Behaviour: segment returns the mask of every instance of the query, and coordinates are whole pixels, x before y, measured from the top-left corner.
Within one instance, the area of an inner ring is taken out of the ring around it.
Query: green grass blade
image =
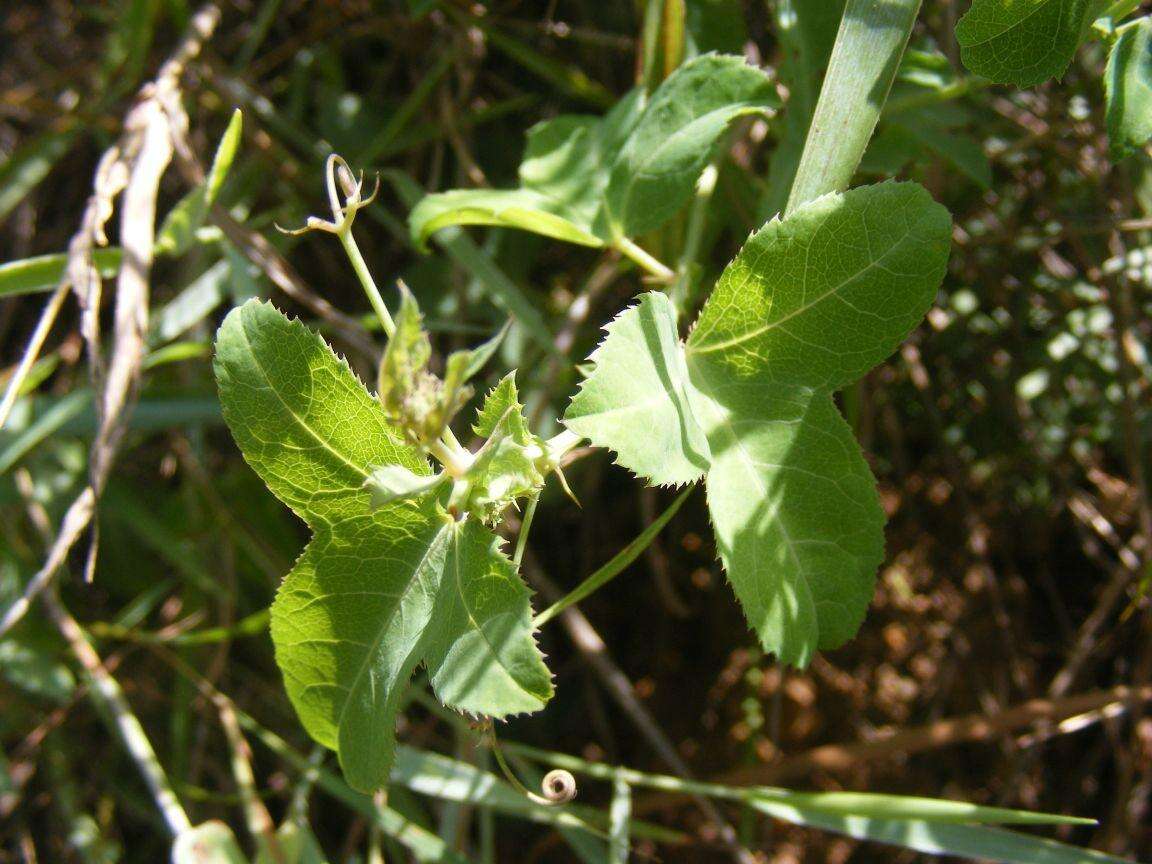
[[[0,264],[0,297],[7,297],[46,292],[55,289],[63,278],[68,258],[67,253],[54,253]],[[119,248],[96,249],[93,256],[96,267],[105,278],[115,275],[119,268],[122,255]]]

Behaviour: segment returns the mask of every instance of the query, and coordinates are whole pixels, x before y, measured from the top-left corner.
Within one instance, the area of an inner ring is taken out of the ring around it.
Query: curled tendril
[[[509,783],[533,802],[545,806],[555,806],[570,803],[577,795],[577,785],[574,775],[564,769],[553,769],[544,776],[541,785],[541,794],[533,793],[515,775],[507,762],[492,726],[488,724],[486,731],[491,749],[502,772]]]
[[[571,773],[563,769],[553,769],[546,774],[542,781],[542,793],[548,804],[562,804],[570,802],[576,797],[577,789],[575,778]]]
[[[379,191],[380,181],[378,176],[372,192],[367,198],[363,198],[364,182],[363,172],[356,178],[346,160],[336,154],[331,154],[326,161],[326,187],[332,218],[331,222],[315,216],[308,217],[303,228],[292,230],[276,227],[285,234],[297,235],[316,230],[339,234],[348,231],[358,211],[372,203]]]

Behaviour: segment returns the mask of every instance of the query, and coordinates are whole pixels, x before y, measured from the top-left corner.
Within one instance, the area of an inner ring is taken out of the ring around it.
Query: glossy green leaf
[[[1106,118],[1112,158],[1118,160],[1134,154],[1143,148],[1152,136],[1152,18],[1143,17],[1122,28],[1111,49],[1105,73],[1105,82],[1107,103]]]
[[[589,231],[552,210],[553,202],[530,189],[502,190],[477,189],[473,190],[455,190],[426,197],[412,212],[410,221],[413,241],[419,248],[424,249],[428,238],[439,229],[453,225],[485,225],[515,228],[529,231],[574,244],[597,247],[603,242]]]
[[[696,182],[710,156],[713,145],[730,122],[741,114],[760,113],[779,104],[772,82],[763,71],[749,65],[740,57],[707,54],[682,65],[658,87],[615,161],[604,196],[610,236],[639,236],[660,226],[691,197]]]
[[[395,746],[393,727],[407,681],[422,661],[442,702],[461,711],[496,717],[540,709],[552,695],[551,679],[533,639],[529,594],[492,533],[472,519],[454,521],[433,495],[372,509],[365,483],[374,467],[393,464],[423,477],[430,467],[350,371],[317,336],[268,305],[252,301],[230,313],[218,335],[216,369],[225,418],[247,460],[275,494],[312,527],[314,537],[282,585],[272,609],[271,629],[288,692],[304,726],[316,740],[337,751],[350,786],[368,792],[386,784]]]
[[[684,346],[679,345],[672,306],[660,295],[648,295],[611,325],[608,337],[595,354],[596,367],[564,418],[572,430],[618,453],[620,463],[654,482],[683,482],[706,472],[709,505],[721,558],[749,622],[764,646],[785,661],[804,666],[817,648],[835,647],[853,636],[871,599],[875,572],[883,554],[883,518],[870,470],[832,400],[831,392],[855,380],[889,355],[925,313],[941,280],[947,260],[951,226],[947,212],[916,184],[888,183],[819,198],[755,233],[723,274]]]
[[[1095,4],[1092,0],[973,0],[971,8],[956,25],[956,33],[963,63],[972,71],[995,82],[1030,87],[1052,78],[1061,77],[1068,67],[1085,31]]]
[[[601,193],[607,181],[607,167],[619,146],[613,134],[618,123],[608,123],[609,118],[619,118],[623,109],[614,109],[605,120],[583,115],[566,115],[535,125],[528,133],[526,147],[520,169],[520,188],[511,190],[472,189],[451,191],[427,196],[411,211],[410,222],[413,242],[419,248],[425,248],[428,236],[448,225],[492,225],[517,228],[579,245],[600,246],[604,241],[592,229],[600,207]],[[623,105],[626,110],[633,100],[625,99]]]

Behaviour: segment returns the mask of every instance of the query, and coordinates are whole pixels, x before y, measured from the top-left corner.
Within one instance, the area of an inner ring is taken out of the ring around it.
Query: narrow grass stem
[[[180,803],[148,737],[137,717],[132,711],[117,681],[109,672],[76,621],[64,607],[53,590],[49,590],[41,597],[48,614],[82,667],[91,685],[87,693],[115,728],[144,778],[171,834],[176,836],[191,829],[190,819]]]
[[[689,486],[671,503],[667,509],[630,543],[571,592],[553,604],[534,618],[533,623],[534,628],[542,626],[572,605],[586,598],[610,581],[630,565],[652,542],[660,531],[675,514],[688,496],[694,490],[694,486]]]
[[[613,246],[648,273],[660,281],[665,282],[671,282],[676,276],[675,272],[631,240],[623,237],[616,240]]]
[[[516,545],[513,557],[513,562],[517,569],[520,567],[527,541],[537,508],[540,494],[534,494],[527,504],[517,537]]]
[[[853,177],[875,128],[894,79],[921,4],[921,0],[890,0],[882,4],[873,0],[848,0],[785,212],[790,213],[802,204],[828,193],[846,189]]]

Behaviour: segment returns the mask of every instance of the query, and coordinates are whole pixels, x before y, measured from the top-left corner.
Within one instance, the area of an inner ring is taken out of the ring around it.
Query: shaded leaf
[[[749,622],[765,648],[784,661],[804,666],[817,648],[835,647],[854,635],[870,601],[875,572],[883,553],[883,516],[868,466],[832,401],[831,392],[855,380],[889,355],[929,308],[947,262],[951,225],[947,212],[917,185],[888,183],[819,198],[755,233],[723,274],[684,347],[676,340],[675,315],[664,296],[651,294],[615,321],[594,356],[596,368],[570,407],[564,423],[597,444],[617,450],[622,464],[659,483],[706,474],[709,506],[722,560]]]
[[[1061,77],[1068,67],[1083,35],[1094,7],[1093,0],[973,0],[972,6],[956,25],[956,38],[960,45],[962,62],[973,72],[996,82],[1030,87],[1049,79]]]
[[[1112,159],[1118,160],[1134,154],[1144,147],[1152,136],[1152,18],[1144,17],[1122,28],[1110,52],[1105,74],[1106,100],[1106,119]]]
[[[760,113],[779,104],[773,85],[763,70],[747,65],[742,57],[708,54],[683,64],[657,88],[615,161],[605,193],[605,209],[611,236],[636,236],[658,228],[691,197],[697,179],[709,159],[712,146],[730,122],[741,114]]]

